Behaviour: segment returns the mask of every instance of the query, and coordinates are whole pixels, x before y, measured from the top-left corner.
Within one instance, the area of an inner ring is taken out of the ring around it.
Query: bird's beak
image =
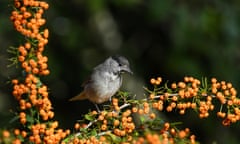
[[[131,74],[133,74],[132,70],[128,67],[130,66],[123,66],[122,68],[122,72],[127,72]]]

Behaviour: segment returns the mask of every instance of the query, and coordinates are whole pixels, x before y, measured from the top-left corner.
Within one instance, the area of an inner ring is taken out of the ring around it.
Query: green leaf
[[[120,143],[121,142],[121,138],[111,133],[109,133],[108,136],[110,136],[110,137],[114,144],[115,143]]]
[[[84,116],[86,120],[93,121],[94,119],[94,117],[93,116],[89,114],[85,114],[85,116]]]
[[[140,118],[140,122],[143,123],[145,122],[145,117],[141,116]]]
[[[31,123],[35,122],[34,121],[34,118],[31,116],[27,114],[26,117],[27,121]]]

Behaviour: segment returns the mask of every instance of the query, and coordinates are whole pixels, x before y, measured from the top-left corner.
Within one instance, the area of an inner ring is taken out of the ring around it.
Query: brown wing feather
[[[87,96],[84,91],[82,92],[78,95],[68,100],[71,101],[82,100],[87,99]]]

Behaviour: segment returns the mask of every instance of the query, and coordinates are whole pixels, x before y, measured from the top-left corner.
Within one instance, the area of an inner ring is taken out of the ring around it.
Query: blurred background
[[[240,90],[240,1],[236,0],[230,0],[227,2],[219,0],[191,1],[182,0],[180,1],[158,0],[73,0],[69,1],[61,0],[49,1],[50,8],[45,12],[44,16],[47,20],[46,26],[50,31],[49,43],[44,54],[48,56],[51,74],[41,79],[49,86],[50,98],[53,104],[55,115],[55,119],[60,121],[60,126],[64,128],[72,128],[77,119],[81,119],[82,115],[95,107],[90,101],[69,102],[68,99],[79,93],[82,89],[81,84],[86,79],[93,68],[95,66],[111,55],[119,54],[123,55],[129,59],[134,75],[124,75],[123,85],[122,89],[130,92],[139,96],[143,96],[143,86],[149,86],[149,78],[161,76],[164,81],[172,82],[182,80],[184,76],[192,76],[200,79],[204,77],[216,77],[217,79],[232,82],[238,91]],[[7,51],[10,46],[17,46],[22,42],[21,37],[13,28],[12,24],[9,19],[13,5],[8,1],[0,1],[0,127],[6,127],[13,116],[13,112],[16,108],[16,103],[11,94],[12,86],[8,83],[11,78],[17,78],[22,72],[14,67],[6,67],[9,63],[8,59],[11,57]],[[197,114],[193,112],[188,111],[183,117],[176,114],[167,114],[170,122],[179,121],[184,121],[183,127],[189,127],[196,136],[199,141],[205,144],[236,144],[240,142],[239,132],[240,134],[239,122],[229,127],[223,127],[220,120],[212,113],[209,118],[203,120],[198,118]]]

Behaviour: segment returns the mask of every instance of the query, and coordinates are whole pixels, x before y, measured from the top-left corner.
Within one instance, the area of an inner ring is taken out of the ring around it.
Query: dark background
[[[148,86],[150,78],[161,76],[165,81],[169,80],[170,82],[182,80],[184,76],[193,76],[199,79],[203,77],[215,77],[220,80],[225,80],[233,83],[237,90],[240,91],[240,5],[240,1],[236,0],[230,0],[227,2],[220,0],[211,0],[193,1],[181,0],[175,1],[161,0],[74,0],[69,1],[61,0],[49,1],[50,8],[45,12],[44,16],[47,20],[46,28],[49,28],[50,34],[49,43],[44,54],[48,56],[51,74],[41,79],[49,86],[50,98],[53,104],[55,115],[55,119],[60,121],[60,126],[64,128],[72,128],[76,120],[81,119],[82,114],[88,112],[90,108],[94,108],[94,105],[87,101],[73,102],[67,100],[82,91],[81,83],[87,78],[93,67],[100,63],[110,55],[118,54],[123,55],[129,59],[131,67],[134,72],[133,76],[125,75],[122,89],[130,92],[139,96],[143,95],[143,86]],[[12,24],[9,19],[12,8],[10,1],[0,1],[0,127],[6,128],[14,114],[9,111],[16,109],[16,102],[11,95],[12,86],[7,82],[11,79],[21,75],[20,69],[16,70],[15,67],[6,67],[10,63],[7,59],[11,57],[6,50],[11,46],[17,46],[22,42],[21,37],[13,28]],[[212,112],[209,118],[203,120],[198,118],[197,114],[187,111],[187,115],[181,116],[172,114],[168,115],[171,121],[184,121],[183,127],[190,127],[200,142],[208,144],[235,144],[239,143],[239,122],[229,127],[223,127],[220,120]]]

